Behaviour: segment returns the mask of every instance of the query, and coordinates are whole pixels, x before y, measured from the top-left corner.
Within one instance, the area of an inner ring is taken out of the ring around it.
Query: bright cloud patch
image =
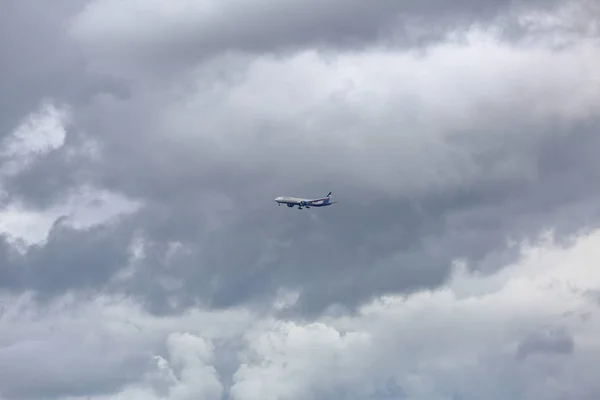
[[[39,110],[29,115],[22,123],[2,144],[2,148],[0,155],[4,158],[8,158],[8,162],[3,162],[0,171],[3,175],[6,174],[12,175],[17,173],[31,164],[36,157],[46,154],[63,146],[66,136],[66,127],[70,120],[70,114],[67,108],[57,106],[49,102],[43,104]]]
[[[44,242],[51,227],[58,218],[65,217],[64,223],[78,229],[85,229],[89,227],[107,222],[116,217],[134,212],[142,205],[138,202],[130,200],[121,195],[92,188],[82,188],[77,191],[69,194],[64,203],[58,204],[48,209],[42,211],[36,210],[29,210],[16,203],[12,203],[0,211],[0,232],[7,234],[11,237],[26,244],[40,243]]]

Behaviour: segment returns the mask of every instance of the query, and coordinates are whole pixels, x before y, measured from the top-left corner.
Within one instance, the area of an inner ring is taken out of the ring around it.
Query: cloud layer
[[[309,321],[293,321],[277,317],[286,296],[266,312],[254,313],[242,307],[226,311],[196,311],[173,317],[153,317],[135,302],[105,296],[85,301],[66,296],[40,313],[26,295],[4,304],[3,318],[8,328],[2,332],[2,393],[6,398],[37,395],[82,396],[84,387],[93,399],[126,398],[168,399],[196,398],[269,399],[332,398],[355,399],[378,398],[507,398],[526,399],[593,398],[598,389],[594,372],[599,362],[597,330],[599,322],[597,290],[600,278],[595,266],[600,240],[599,230],[573,238],[571,246],[558,246],[552,235],[542,236],[537,243],[521,247],[519,260],[493,275],[471,274],[458,264],[444,289],[422,291],[410,296],[386,296],[364,306],[353,316],[331,316]],[[25,370],[13,368],[26,361],[33,363]],[[32,362],[42,354],[49,363]]]
[[[284,7],[277,2],[59,0],[51,6],[27,0],[9,2],[0,20],[0,67],[0,290],[4,306],[0,353],[0,399],[107,398],[354,399],[594,398],[599,391],[591,372],[598,361],[593,333],[600,286],[592,265],[600,215],[597,181],[600,118],[599,7],[594,1],[426,1],[422,2],[294,1]],[[326,209],[297,210],[277,206],[272,199],[281,195],[319,197],[331,191],[338,203]],[[521,249],[550,230],[554,240]]]

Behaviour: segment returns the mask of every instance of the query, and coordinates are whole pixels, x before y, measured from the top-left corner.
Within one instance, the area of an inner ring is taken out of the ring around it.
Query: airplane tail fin
[[[329,192],[325,198],[324,201],[325,204],[330,203],[332,196],[332,192]]]

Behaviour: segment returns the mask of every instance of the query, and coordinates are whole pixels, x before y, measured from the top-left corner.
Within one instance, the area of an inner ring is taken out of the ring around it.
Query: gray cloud
[[[427,163],[398,160],[400,166],[392,164],[401,178],[394,181],[394,170],[387,179],[369,169],[377,164],[376,153],[351,177],[343,176],[345,161],[352,162],[352,155],[343,147],[328,156],[296,144],[267,152],[258,145],[245,147],[240,158],[227,158],[218,146],[213,153],[200,145],[198,151],[176,148],[167,140],[162,155],[148,163],[142,159],[112,158],[108,167],[113,170],[110,187],[136,197],[154,198],[141,221],[150,240],[160,243],[181,240],[188,248],[170,269],[159,261],[164,250],[155,255],[155,268],[149,260],[133,281],[136,291],[145,292],[142,282],[148,282],[154,297],[161,291],[152,282],[160,270],[182,283],[168,293],[188,305],[197,296],[214,305],[226,306],[266,295],[282,284],[305,289],[306,309],[319,310],[333,302],[352,305],[381,292],[406,291],[442,283],[454,258],[466,258],[474,263],[473,268],[492,270],[512,259],[514,251],[503,246],[508,237],[518,240],[536,235],[540,230],[552,227],[562,235],[598,221],[597,190],[586,182],[593,180],[595,157],[590,151],[599,145],[594,117],[562,128],[543,123],[531,129],[521,117],[510,119],[507,114],[508,121],[499,126],[480,126],[489,134],[489,141],[478,139],[479,132],[472,131],[456,134],[467,157],[467,167],[478,171],[470,181],[440,181],[441,187],[421,181],[411,170],[417,168],[425,174],[429,164],[434,171],[440,165],[454,168],[455,159],[429,158]],[[313,220],[296,211],[276,209],[270,200],[260,202],[255,199],[270,199],[283,192],[318,194],[315,185],[323,193],[332,189],[341,203],[327,212],[315,211]],[[306,162],[289,160],[292,164],[289,170],[284,167],[286,160],[279,152],[302,154]],[[152,155],[154,143],[143,143],[137,148]],[[377,175],[382,184],[368,183],[369,177]],[[402,193],[401,197],[384,192],[389,189]],[[415,194],[403,189],[404,185],[416,188]],[[212,228],[216,218],[222,226]],[[298,137],[307,133],[297,130]],[[261,263],[267,253],[268,261]]]
[[[137,1],[122,2],[100,0],[90,2],[81,12],[72,27],[71,34],[83,43],[94,62],[94,67],[121,76],[133,73],[138,76],[171,73],[199,59],[205,59],[224,52],[235,51],[255,53],[293,53],[299,49],[319,47],[336,52],[341,48],[364,49],[375,43],[391,46],[413,47],[441,40],[448,31],[464,29],[475,23],[486,23],[515,11],[550,9],[559,3],[555,0],[515,1],[505,0],[488,0],[484,1],[462,0],[451,4],[438,0],[404,3],[391,0],[385,0],[367,4],[359,0],[297,1],[284,4],[270,0],[249,2],[239,1],[215,4],[179,2],[160,4],[145,8],[145,12],[135,13],[144,3]],[[506,26],[509,32],[517,33],[519,29],[515,26]]]
[[[575,350],[575,344],[573,338],[563,329],[553,328],[555,329],[548,329],[538,333],[530,335],[519,344],[517,351],[517,358],[522,359],[537,354],[546,354],[569,355]]]
[[[110,282],[111,276],[128,264],[127,241],[131,232],[126,228],[110,226],[97,226],[83,232],[63,224],[63,220],[59,219],[52,228],[45,243],[31,246],[25,255],[18,253],[3,239],[4,261],[1,269],[3,278],[0,287],[5,290],[18,293],[24,290],[33,290],[38,296],[39,300],[44,301],[72,290],[95,291]]]
[[[517,259],[519,250],[506,242],[532,239],[545,229],[554,229],[560,242],[581,229],[598,227],[600,191],[595,187],[600,121],[596,58],[600,55],[592,21],[599,11],[593,3],[579,2],[544,20],[538,13],[554,12],[556,1],[514,2],[505,1],[415,2],[384,1],[367,7],[361,2],[300,2],[284,7],[273,1],[209,6],[199,1],[188,11],[181,2],[136,13],[136,2],[96,1],[83,4],[64,0],[43,15],[35,1],[10,2],[0,19],[0,52],[13,55],[0,63],[0,134],[6,136],[45,99],[71,106],[72,121],[67,128],[65,145],[39,155],[25,170],[0,178],[6,210],[15,204],[38,216],[54,220],[70,210],[61,206],[72,192],[87,185],[139,200],[143,208],[126,216],[83,228],[69,224],[78,218],[58,219],[45,240],[19,252],[8,232],[0,240],[0,288],[13,295],[32,290],[42,305],[67,293],[126,295],[161,317],[202,306],[218,309],[239,306],[264,310],[283,287],[301,292],[298,303],[280,315],[300,319],[338,311],[356,313],[359,306],[380,295],[438,288],[448,281],[453,260],[466,260],[470,269],[491,273]],[[80,376],[81,386],[72,387],[73,377],[54,376],[40,365],[40,383],[28,389],[12,375],[3,396],[34,398],[46,390],[59,395],[111,393],[140,378],[144,357],[131,356],[132,374],[119,376],[118,362],[94,347],[66,360],[66,370],[96,357],[104,360],[105,380]],[[319,196],[331,190],[339,203],[329,209],[300,211],[276,206],[272,199],[278,195]],[[534,337],[522,342],[518,354],[525,355],[541,347],[568,349],[567,336],[547,340]],[[1,358],[12,364],[26,361],[36,350],[35,346]],[[379,398],[407,390],[401,385],[381,383]],[[61,354],[67,339],[58,336],[49,353]],[[132,257],[131,245],[137,240],[144,256]],[[459,28],[465,36],[454,40],[447,33]],[[226,360],[222,369],[232,376],[233,361]],[[521,378],[505,376],[519,390]],[[486,31],[486,27],[502,30],[496,37]],[[91,142],[99,156],[90,155]]]
[[[408,110],[399,124],[393,117],[399,107],[429,107],[426,102],[411,103],[393,94],[378,111],[366,101],[359,104],[377,114],[378,121],[371,120],[352,101],[368,88],[359,86],[340,96],[337,103],[324,102],[318,97],[298,107],[322,107],[312,114],[314,129],[303,123],[300,115],[292,111],[287,119],[275,117],[289,112],[269,98],[280,96],[277,84],[286,80],[277,76],[255,91],[256,101],[270,107],[273,116],[262,116],[260,106],[245,110],[226,96],[243,96],[254,87],[226,80],[242,71],[250,82],[260,82],[272,67],[275,75],[289,68],[304,68],[315,60],[305,58],[288,64],[260,67],[246,58],[224,58],[205,65],[197,74],[181,76],[198,86],[211,82],[219,89],[206,93],[204,101],[195,90],[165,92],[166,87],[180,87],[178,82],[137,81],[129,98],[100,94],[76,106],[74,127],[67,136],[71,144],[38,160],[35,166],[4,183],[11,195],[37,207],[58,202],[64,189],[88,182],[146,200],[146,209],[113,233],[94,240],[95,233],[65,233],[65,241],[52,232],[48,244],[27,254],[16,270],[32,271],[22,276],[23,286],[54,294],[71,287],[108,287],[143,297],[156,312],[193,305],[198,301],[220,307],[271,297],[280,285],[303,290],[302,312],[318,312],[335,303],[352,308],[380,293],[411,291],[443,284],[453,259],[466,258],[475,268],[492,270],[514,258],[514,252],[503,245],[508,237],[522,240],[550,226],[565,234],[598,221],[597,190],[587,183],[594,175],[597,121],[596,116],[559,116],[562,125],[536,119],[533,113],[521,108],[530,96],[552,96],[563,88],[549,83],[556,75],[524,86],[524,100],[517,88],[505,93],[494,77],[504,77],[504,70],[472,79],[488,79],[489,90],[500,98],[486,97],[483,88],[461,98],[469,107],[488,101],[489,107],[479,112],[465,111],[475,121],[466,127],[447,127],[418,120],[407,126]],[[273,209],[272,198],[286,192],[317,196],[332,189],[341,202],[333,209],[314,213],[313,218]],[[145,232],[150,255],[127,281],[111,286],[111,277],[127,264],[126,249],[136,228]],[[432,4],[403,12],[412,15],[496,14],[504,2],[476,6],[465,3],[450,10],[427,11]],[[64,155],[84,142],[77,135],[83,131],[102,144],[103,158],[93,162],[82,156],[67,160]],[[102,41],[119,29],[105,31],[106,18],[84,25]],[[167,263],[164,256],[169,242],[182,242],[186,251]],[[79,18],[93,18],[95,10],[113,7],[113,2],[97,2]],[[375,19],[395,14],[385,5],[370,10]],[[432,140],[418,138],[428,129],[444,131]],[[80,269],[89,251],[98,252],[88,269]],[[539,103],[545,116],[562,103]],[[46,275],[38,273],[40,263],[55,259]],[[325,133],[359,131],[347,139]],[[356,151],[347,143],[355,139],[368,150]],[[83,250],[74,253],[66,247],[72,239]],[[223,70],[225,79],[215,81],[212,68]],[[149,30],[133,25],[131,35]],[[367,38],[360,25],[356,25],[355,34]],[[161,27],[176,35],[177,25]],[[462,81],[461,70],[447,71]],[[566,79],[580,83],[565,69]],[[169,298],[177,299],[176,306],[167,306]],[[91,59],[107,60],[100,52]],[[297,84],[291,94],[303,94]],[[524,80],[533,69],[523,69]],[[380,143],[366,140],[372,134]],[[359,14],[358,5],[348,10]],[[156,279],[163,276],[170,286]],[[557,57],[556,68],[564,68]],[[455,90],[448,95],[461,97]],[[401,133],[414,129],[417,134]]]
[[[59,398],[69,396],[89,396],[112,393],[121,389],[130,382],[140,378],[150,361],[148,354],[136,354],[127,349],[117,340],[100,339],[93,343],[83,343],[79,334],[72,337],[62,332],[47,334],[45,338],[38,340],[24,341],[0,350],[0,371],[2,371],[0,395],[8,399],[22,399]]]
[[[40,102],[48,98],[59,98],[65,102],[83,104],[92,93],[107,91],[121,94],[122,86],[110,78],[86,72],[87,62],[81,51],[66,34],[69,24],[83,6],[82,2],[71,0],[58,0],[49,7],[43,2],[35,0],[8,0],[3,3],[3,11],[0,17],[0,53],[4,55],[0,61],[0,85],[2,93],[0,97],[0,135],[4,136],[18,125],[21,119],[38,106]]]

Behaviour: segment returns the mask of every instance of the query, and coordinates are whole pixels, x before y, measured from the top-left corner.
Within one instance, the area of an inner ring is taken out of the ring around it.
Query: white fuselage
[[[309,199],[298,198],[294,197],[278,197],[274,200],[278,203],[282,203],[295,205],[299,205],[309,201]]]
[[[331,199],[330,193],[327,197],[316,199],[311,199],[292,197],[287,197],[283,196],[275,198],[275,201],[279,204],[277,205],[285,204],[289,207],[299,206],[297,208],[307,207],[305,208],[316,207],[320,207],[327,206],[332,204]]]

